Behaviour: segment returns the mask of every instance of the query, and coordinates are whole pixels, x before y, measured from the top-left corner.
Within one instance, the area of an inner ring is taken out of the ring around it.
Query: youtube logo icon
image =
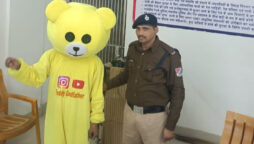
[[[84,86],[84,81],[80,80],[73,80],[72,85],[72,87],[78,89],[82,89]]]

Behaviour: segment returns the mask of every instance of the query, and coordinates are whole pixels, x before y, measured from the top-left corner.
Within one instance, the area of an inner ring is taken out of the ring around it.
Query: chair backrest
[[[254,118],[241,114],[229,111],[227,111],[225,123],[223,132],[222,134],[220,143],[223,144],[254,144]]]
[[[6,87],[5,88],[3,77],[2,71],[0,68],[0,114],[2,113],[7,114],[8,112],[8,99]]]

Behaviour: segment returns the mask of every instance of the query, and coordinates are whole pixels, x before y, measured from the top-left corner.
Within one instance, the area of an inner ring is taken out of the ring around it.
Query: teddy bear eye
[[[71,32],[67,32],[65,36],[65,38],[68,42],[72,42],[75,38],[75,35]]]
[[[86,44],[90,42],[91,40],[91,36],[89,34],[85,34],[84,36],[83,34],[82,41],[82,42]]]

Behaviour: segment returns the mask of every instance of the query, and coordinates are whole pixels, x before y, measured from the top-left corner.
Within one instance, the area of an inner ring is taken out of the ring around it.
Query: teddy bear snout
[[[73,47],[73,50],[76,52],[80,50],[80,48],[78,47]]]
[[[71,56],[76,57],[78,57],[83,56],[87,54],[87,47],[84,45],[80,43],[71,43],[67,45],[66,48],[66,53]]]

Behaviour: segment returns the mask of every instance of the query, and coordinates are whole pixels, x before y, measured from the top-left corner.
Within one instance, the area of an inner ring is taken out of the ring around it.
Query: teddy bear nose
[[[77,52],[77,50],[78,52],[80,48],[78,47],[73,47],[73,50]]]

